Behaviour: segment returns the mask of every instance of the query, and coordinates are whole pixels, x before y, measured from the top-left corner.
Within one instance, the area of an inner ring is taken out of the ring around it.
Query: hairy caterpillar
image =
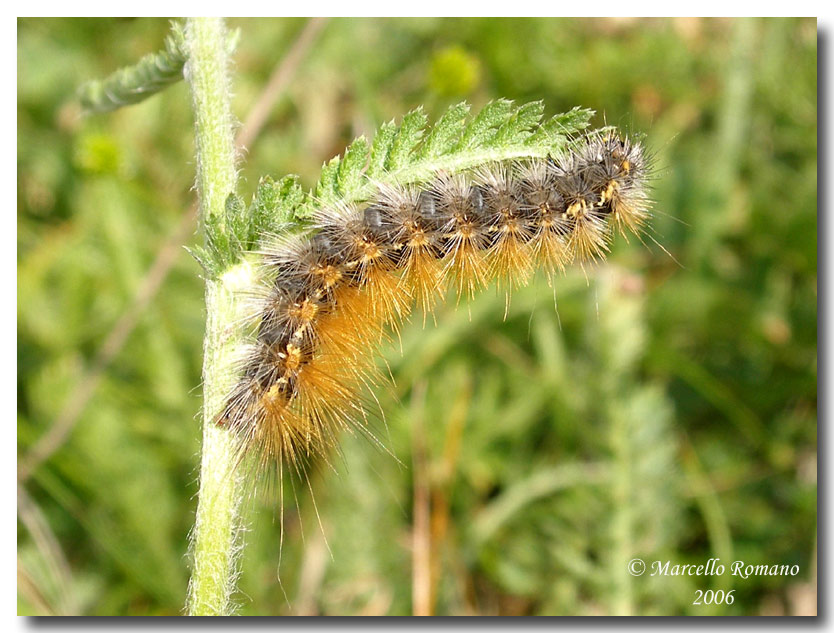
[[[406,184],[377,184],[362,204],[331,204],[317,209],[308,228],[299,234],[266,239],[262,254],[262,280],[254,299],[255,339],[245,352],[238,381],[217,420],[239,438],[242,455],[254,452],[262,465],[274,462],[296,464],[307,456],[327,453],[341,430],[366,427],[360,390],[379,381],[374,364],[375,351],[385,337],[386,326],[397,327],[415,303],[426,316],[451,284],[459,298],[471,297],[494,279],[508,291],[526,282],[533,271],[543,269],[550,278],[573,261],[585,262],[605,257],[613,233],[639,232],[650,214],[646,187],[650,163],[641,145],[608,130],[577,137],[566,149],[546,157],[485,162],[458,173],[439,171],[419,182]]]

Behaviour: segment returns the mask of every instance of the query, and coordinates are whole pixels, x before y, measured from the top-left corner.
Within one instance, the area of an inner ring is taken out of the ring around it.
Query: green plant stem
[[[228,615],[231,610],[231,596],[234,589],[240,527],[240,483],[236,473],[233,437],[213,422],[234,380],[233,362],[237,312],[235,288],[247,282],[247,266],[239,265],[215,279],[206,281],[206,302],[207,318],[204,348],[203,385],[204,394],[203,439],[198,506],[193,537],[193,572],[189,587],[188,610],[189,615]],[[213,216],[221,221],[212,224],[212,230],[225,231],[222,221],[226,197],[234,192],[236,180],[235,154],[229,94],[227,37],[224,24],[221,19],[192,18],[186,24],[186,49],[188,56],[185,73],[191,88],[196,130],[197,184],[202,225],[206,228],[208,218]]]

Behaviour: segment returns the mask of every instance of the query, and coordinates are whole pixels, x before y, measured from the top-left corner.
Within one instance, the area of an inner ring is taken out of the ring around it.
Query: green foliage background
[[[545,279],[515,293],[505,320],[503,298],[490,289],[469,306],[449,303],[425,329],[416,317],[385,353],[396,386],[376,393],[385,416],[375,423],[384,451],[361,437],[346,437],[340,456],[316,469],[311,482],[322,528],[307,489],[287,505],[281,562],[276,490],[264,489],[247,503],[249,529],[241,576],[240,614],[410,614],[413,607],[413,542],[432,533],[431,573],[415,582],[430,591],[438,614],[771,614],[816,612],[817,330],[816,268],[816,24],[814,20],[339,19],[329,22],[241,164],[242,195],[248,199],[261,176],[295,173],[310,187],[321,165],[353,139],[423,103],[432,120],[464,97],[478,107],[494,97],[545,101],[550,115],[580,105],[597,110],[596,121],[643,133],[657,156],[656,216],[647,242],[617,240],[608,263],[556,280],[558,315]],[[161,47],[169,25],[166,20],[26,19],[18,22],[18,453],[23,457],[78,388],[98,347],[128,305],[148,267],[193,200],[193,134],[186,85],[179,84],[144,103],[106,115],[81,117],[74,90]],[[146,310],[65,443],[21,485],[30,503],[18,524],[19,613],[181,614],[188,582],[187,542],[196,504],[203,313],[200,268],[183,249],[160,292]],[[305,22],[294,19],[231,20],[241,31],[234,71],[235,111],[242,120]],[[678,563],[730,562],[799,565],[796,577],[631,577],[625,566],[634,557]],[[731,606],[694,606],[695,589],[735,589]],[[429,522],[415,520],[415,501],[428,495]]]

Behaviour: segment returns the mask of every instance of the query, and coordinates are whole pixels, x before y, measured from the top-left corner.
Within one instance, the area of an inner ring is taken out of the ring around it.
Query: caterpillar
[[[260,464],[298,464],[313,455],[327,455],[345,429],[366,429],[366,412],[361,393],[382,380],[373,360],[389,328],[396,329],[416,305],[425,318],[451,287],[459,299],[470,298],[494,280],[506,292],[526,283],[533,272],[542,269],[550,280],[573,261],[583,263],[604,258],[615,233],[639,233],[649,217],[650,203],[646,188],[651,163],[642,145],[609,129],[577,136],[566,148],[543,157],[489,161],[458,172],[439,170],[418,182],[403,184],[377,183],[362,202],[319,205],[306,229],[295,234],[265,238],[260,253],[260,282],[252,297],[253,339],[242,355],[239,378],[217,419],[238,438],[242,456],[255,453]]]

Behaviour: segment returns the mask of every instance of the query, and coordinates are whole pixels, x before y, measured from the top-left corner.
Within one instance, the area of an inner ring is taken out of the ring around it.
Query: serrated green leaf
[[[383,174],[390,150],[397,133],[397,128],[393,120],[382,125],[379,129],[374,137],[367,172],[368,178],[377,178]]]
[[[524,143],[533,133],[534,128],[539,124],[544,112],[544,104],[541,100],[522,105],[503,123],[489,144],[495,146],[510,143]]]
[[[481,147],[487,145],[491,139],[495,136],[496,130],[500,126],[512,116],[513,108],[512,100],[500,99],[487,104],[476,117],[467,127],[464,133],[459,146],[462,149]]]
[[[231,192],[227,198],[225,204],[225,221],[228,232],[240,243],[246,243],[249,229],[249,219],[244,202],[240,197]]]
[[[531,157],[544,157],[563,148],[568,142],[568,138],[587,125],[592,112],[578,108],[541,123],[544,105],[539,101],[517,107],[509,100],[499,100],[486,105],[470,123],[466,123],[469,107],[465,102],[450,107],[427,134],[425,113],[419,108],[406,115],[399,127],[392,121],[381,125],[370,145],[364,137],[360,137],[347,148],[343,157],[336,157],[323,166],[320,179],[310,196],[302,191],[295,177],[288,177],[276,184],[268,179],[262,180],[250,212],[257,216],[253,223],[259,234],[284,230],[287,222],[303,222],[320,206],[341,202],[349,204],[367,200],[379,182],[415,183],[434,177],[439,170],[453,173],[471,169],[486,162]]]
[[[278,196],[278,207],[279,219],[283,222],[290,222],[296,211],[308,198],[298,183],[298,177],[294,175],[285,176],[277,185],[276,188]]]
[[[394,172],[398,170],[406,164],[411,154],[422,139],[428,119],[421,106],[405,115],[395,138],[391,146],[386,163],[387,170]]]
[[[220,272],[217,268],[214,257],[210,250],[202,246],[196,246],[194,247],[185,247],[185,249],[197,262],[201,266],[207,278],[214,278],[218,276]]]
[[[530,146],[547,146],[551,147],[564,145],[568,137],[577,133],[589,125],[590,119],[594,113],[593,109],[575,108],[570,111],[555,116],[540,126],[526,143]]]
[[[203,228],[205,235],[205,246],[196,257],[208,274],[214,274],[225,269],[234,259],[238,250],[233,247],[231,233],[226,223],[226,215],[213,214],[207,216],[204,221]]]
[[[81,86],[78,93],[82,107],[89,113],[102,113],[112,111],[127,105],[138,103],[146,99],[183,78],[183,69],[187,58],[183,23],[174,22],[170,34],[166,37],[164,50],[146,55],[135,64],[118,70],[103,80],[91,81]],[[237,29],[235,34],[230,35],[228,45],[232,51],[240,34]]]
[[[306,196],[298,183],[298,177],[294,175],[288,175],[276,183],[269,177],[262,178],[259,184],[250,209],[254,219],[253,224],[262,230],[270,224],[277,225],[288,223],[295,217]]]
[[[359,188],[362,182],[364,168],[368,159],[369,148],[369,144],[364,136],[360,136],[348,147],[340,164],[338,178],[338,188],[341,195],[348,197],[352,196],[355,190]]]
[[[239,196],[234,193],[229,193],[225,202],[225,210],[227,221],[231,219],[235,219],[240,216],[240,214],[244,206],[243,200]]]
[[[336,156],[327,163],[323,165],[321,174],[314,196],[323,204],[330,204],[338,200],[338,181],[339,167],[341,160],[340,156]]]
[[[561,131],[567,134],[572,134],[587,127],[590,123],[591,117],[595,114],[594,110],[583,108],[577,106],[565,113],[555,115],[550,121],[563,129]]]
[[[204,216],[204,230],[210,238],[215,240],[222,239],[222,235],[224,232],[224,218],[219,215],[213,214]]]
[[[465,121],[470,109],[469,105],[464,101],[449,108],[433,127],[425,141],[421,153],[421,158],[428,159],[442,155],[448,152],[459,144],[465,125]]]

